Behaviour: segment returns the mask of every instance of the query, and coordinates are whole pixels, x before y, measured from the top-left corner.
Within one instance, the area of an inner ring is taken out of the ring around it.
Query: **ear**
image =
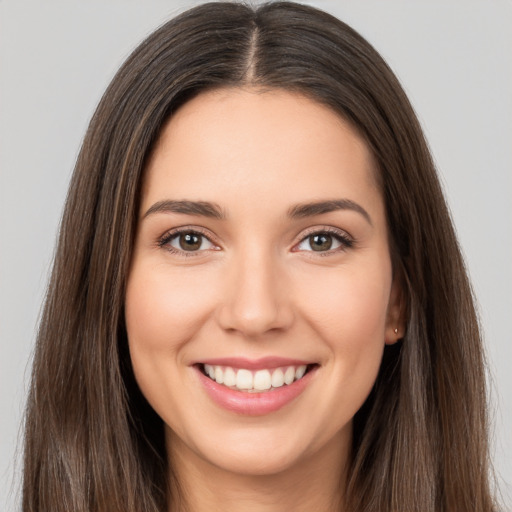
[[[402,339],[405,334],[405,299],[403,289],[402,282],[397,273],[393,278],[387,312],[385,335],[385,344],[391,345]]]

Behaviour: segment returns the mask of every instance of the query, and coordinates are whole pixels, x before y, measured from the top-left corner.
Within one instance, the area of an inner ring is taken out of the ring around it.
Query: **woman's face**
[[[322,457],[345,457],[351,441],[352,418],[369,394],[378,372],[385,343],[396,342],[399,317],[399,289],[393,281],[383,200],[374,175],[374,165],[366,144],[348,124],[326,107],[300,95],[277,90],[225,89],[202,94],[181,107],[164,129],[146,170],[137,235],[126,295],[126,320],[132,364],[141,391],[165,423],[170,450],[176,456],[242,474],[273,474]]]

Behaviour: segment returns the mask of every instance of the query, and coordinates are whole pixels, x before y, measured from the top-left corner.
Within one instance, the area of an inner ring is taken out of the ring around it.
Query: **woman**
[[[65,210],[55,263],[38,339],[26,425],[24,510],[136,511],[193,510],[483,510],[494,508],[489,489],[485,381],[481,343],[469,282],[430,155],[412,108],[392,72],[369,44],[343,23],[313,8],[280,2],[252,9],[242,5],[217,3],[196,7],[161,27],[132,54],[113,80],[93,117],[78,159]]]

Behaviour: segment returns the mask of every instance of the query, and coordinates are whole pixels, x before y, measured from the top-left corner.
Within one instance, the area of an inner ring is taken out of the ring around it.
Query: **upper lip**
[[[214,366],[222,366],[252,370],[266,369],[270,369],[289,366],[297,366],[313,364],[315,362],[276,356],[261,357],[263,358],[254,359],[235,357],[211,358],[194,362],[193,364],[206,364]]]

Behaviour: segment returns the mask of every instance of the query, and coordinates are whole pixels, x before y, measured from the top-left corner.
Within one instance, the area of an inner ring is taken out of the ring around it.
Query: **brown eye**
[[[202,244],[202,236],[194,233],[183,233],[179,235],[178,241],[180,249],[187,251],[196,251],[200,249]]]
[[[329,254],[338,252],[353,247],[354,241],[346,233],[340,230],[335,232],[325,231],[318,231],[308,235],[296,246],[295,250],[310,252],[329,253]]]
[[[326,251],[332,248],[333,242],[333,237],[328,234],[323,233],[321,234],[315,234],[308,237],[309,245],[313,251]]]
[[[215,249],[215,245],[204,235],[198,232],[192,231],[183,231],[166,236],[160,243],[160,247],[167,247],[169,250],[177,252],[186,252],[188,253],[201,251]]]

